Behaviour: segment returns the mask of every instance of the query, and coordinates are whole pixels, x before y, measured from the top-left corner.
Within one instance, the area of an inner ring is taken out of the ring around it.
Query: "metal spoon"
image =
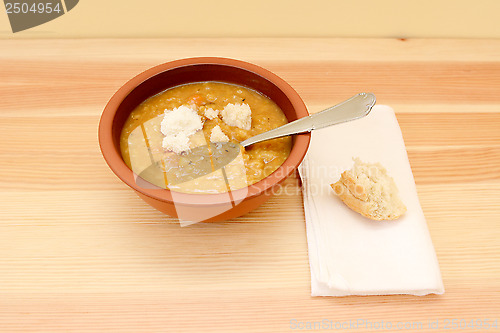
[[[294,121],[274,129],[262,133],[240,142],[241,146],[246,147],[255,143],[284,136],[306,132],[314,130],[361,118],[369,114],[376,101],[375,95],[371,93],[360,93],[341,103],[317,113]]]
[[[138,176],[146,180],[158,179],[158,172],[165,173],[169,185],[173,185],[188,181],[202,176],[224,167],[234,160],[240,153],[242,148],[263,141],[290,135],[307,132],[358,119],[363,117],[369,114],[376,101],[375,95],[371,93],[360,93],[341,103],[309,116],[291,122],[279,127],[254,136],[239,143],[229,142],[219,142],[194,148],[179,158],[183,160],[183,171],[180,177],[177,169],[172,172],[161,170],[160,164],[156,163],[149,167]]]

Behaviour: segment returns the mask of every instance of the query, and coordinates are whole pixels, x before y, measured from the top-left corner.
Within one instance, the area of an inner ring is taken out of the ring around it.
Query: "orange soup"
[[[175,167],[182,171],[182,166],[178,155],[182,154],[165,148],[165,129],[161,127],[166,114],[182,107],[188,107],[195,112],[201,121],[202,126],[196,133],[189,137],[189,147],[195,147],[216,140],[228,141],[237,143],[258,134],[286,124],[288,121],[281,109],[270,99],[254,90],[241,86],[219,82],[199,82],[171,88],[148,99],[131,112],[121,132],[120,144],[122,156],[126,164],[137,174],[156,161],[160,161],[164,168],[175,160]],[[240,161],[244,168],[244,182],[235,183],[229,190],[240,188],[257,182],[273,173],[289,156],[292,142],[290,136],[257,143],[245,148],[240,157]],[[192,193],[218,193],[229,191],[227,187],[214,180],[215,176],[207,175],[198,179],[188,187],[172,186],[161,176],[147,180],[158,186],[176,191]],[[248,112],[248,120],[242,117],[239,113]],[[230,112],[236,112],[233,116]]]

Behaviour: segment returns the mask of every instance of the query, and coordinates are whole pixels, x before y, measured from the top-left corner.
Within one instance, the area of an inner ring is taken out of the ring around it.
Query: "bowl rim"
[[[98,140],[102,155],[109,167],[117,177],[134,190],[153,199],[184,205],[222,205],[232,201],[239,201],[257,196],[267,191],[285,179],[298,168],[308,149],[311,137],[310,133],[297,134],[289,156],[281,166],[271,174],[258,182],[241,189],[224,193],[206,194],[196,194],[175,192],[175,201],[170,190],[161,188],[145,188],[136,184],[134,173],[124,162],[120,152],[115,147],[112,135],[112,127],[117,110],[125,98],[137,87],[144,82],[160,73],[186,66],[201,65],[219,65],[241,69],[262,77],[270,82],[283,92],[293,107],[299,119],[309,115],[306,106],[296,91],[285,81],[270,71],[257,65],[240,60],[218,57],[195,57],[176,60],[157,65],[142,72],[129,80],[116,91],[105,106],[100,119],[98,133]]]

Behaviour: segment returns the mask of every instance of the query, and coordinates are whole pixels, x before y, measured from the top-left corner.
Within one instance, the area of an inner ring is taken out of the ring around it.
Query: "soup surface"
[[[202,82],[178,86],[167,90],[148,99],[131,112],[121,132],[120,144],[122,156],[126,164],[137,174],[141,174],[153,164],[160,165],[162,171],[173,169],[178,173],[193,172],[182,160],[183,153],[176,153],[164,148],[162,144],[164,137],[161,124],[166,113],[182,106],[187,106],[198,113],[202,121],[202,129],[189,137],[189,147],[192,148],[208,144],[215,126],[223,132],[229,142],[239,142],[258,134],[286,124],[288,121],[281,109],[269,98],[249,88],[220,82]],[[274,172],[289,157],[292,141],[290,136],[257,143],[244,149],[238,157],[225,168],[226,174],[216,171],[181,184],[174,184],[159,173],[144,178],[157,186],[175,191],[191,193],[219,193],[244,187],[257,182]],[[221,114],[227,106],[247,104],[251,111],[251,126],[247,129],[228,125]],[[214,116],[214,111],[219,114]]]

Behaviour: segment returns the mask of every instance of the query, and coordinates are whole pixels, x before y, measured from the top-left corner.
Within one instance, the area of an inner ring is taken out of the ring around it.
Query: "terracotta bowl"
[[[122,86],[112,97],[103,111],[99,126],[99,143],[104,158],[111,169],[122,181],[130,187],[145,201],[153,207],[171,216],[190,221],[220,221],[241,216],[262,204],[272,195],[278,184],[295,171],[305,155],[310,141],[309,133],[294,136],[291,154],[281,167],[264,179],[243,189],[219,194],[188,194],[171,191],[153,186],[142,186],[136,182],[136,176],[124,162],[120,153],[119,141],[122,128],[127,118],[133,109],[146,99],[169,88],[183,84],[204,81],[216,81],[236,84],[248,87],[258,91],[270,98],[282,109],[289,121],[308,116],[307,109],[301,98],[292,87],[279,77],[267,70],[255,65],[237,60],[222,58],[189,58],[170,62],[156,66],[136,76]]]

